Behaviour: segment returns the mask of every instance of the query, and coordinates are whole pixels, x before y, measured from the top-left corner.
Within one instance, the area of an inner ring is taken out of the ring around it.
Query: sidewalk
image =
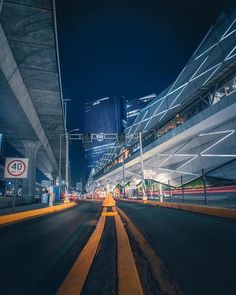
[[[55,202],[52,207],[51,205],[49,208],[48,204],[32,204],[16,207],[15,213],[11,211],[11,208],[7,209],[4,209],[0,210],[0,225],[3,225],[15,222],[19,222],[27,219],[36,217],[53,213],[67,209],[71,208],[77,205],[77,204],[73,202],[69,203],[65,203]]]
[[[43,208],[47,208],[48,206],[48,204],[34,203],[30,204],[17,206],[16,205],[15,210],[14,212],[12,207],[4,208],[0,208],[0,216],[3,215],[5,215],[15,213],[26,211],[39,209]],[[54,206],[62,204],[62,202],[58,201],[53,203]]]

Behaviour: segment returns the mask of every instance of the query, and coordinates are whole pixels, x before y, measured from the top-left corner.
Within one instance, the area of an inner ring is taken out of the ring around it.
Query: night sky
[[[70,98],[71,100],[68,105],[68,130],[79,128],[84,132],[84,102],[108,96],[119,96],[123,95],[128,99],[135,99],[153,93],[159,93],[175,79],[209,29],[213,25],[221,11],[228,5],[229,1],[225,0],[190,0],[186,1],[150,0],[106,0],[102,1],[76,0],[57,0],[57,15],[62,82],[64,98]],[[70,155],[72,174],[72,183],[79,181],[84,172],[83,148],[81,143],[73,141]]]

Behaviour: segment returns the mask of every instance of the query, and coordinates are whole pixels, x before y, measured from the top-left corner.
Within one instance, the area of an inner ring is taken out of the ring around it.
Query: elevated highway
[[[60,137],[65,131],[62,98],[56,24],[55,2],[50,0],[44,1],[33,1],[5,0],[1,2],[0,19],[0,97],[1,101],[0,116],[0,132],[4,134],[6,140],[22,155],[30,158],[30,177],[26,187],[26,192],[30,197],[34,192],[35,172],[36,166],[48,177],[55,180],[59,173],[58,169],[59,157]],[[62,149],[62,155],[64,159],[64,148],[65,144],[63,140]]]

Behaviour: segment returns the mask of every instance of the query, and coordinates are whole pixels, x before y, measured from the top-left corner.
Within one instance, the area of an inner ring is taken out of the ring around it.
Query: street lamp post
[[[140,159],[141,167],[142,183],[143,199],[143,201],[147,201],[147,198],[145,190],[145,185],[144,172],[143,157],[142,141],[142,132],[139,133],[139,137],[140,153]]]
[[[69,188],[69,142],[70,138],[69,137],[70,133],[75,131],[79,131],[79,128],[74,129],[69,131],[66,131],[66,153],[65,174],[66,193],[65,203],[66,202],[70,201],[69,200],[68,196]]]
[[[69,140],[68,133],[66,130],[66,153],[65,170],[65,179],[66,191],[66,195],[65,202],[68,202],[69,201],[68,196],[69,185],[68,181],[69,169]]]
[[[67,102],[71,101],[71,99],[62,99],[62,100],[64,107],[64,119],[65,127],[65,131],[67,131]]]
[[[60,134],[60,142],[59,157],[59,184],[61,187],[61,178],[62,174],[61,173],[62,159],[62,136],[65,134]]]
[[[68,171],[69,167],[68,163],[69,159],[69,144],[68,139],[69,141],[67,130],[67,102],[72,101],[69,99],[62,99],[62,100],[64,107],[64,120],[65,130],[66,148],[66,154],[65,173],[66,192],[66,194],[65,202],[69,202],[68,195]],[[61,140],[61,137],[60,138]]]

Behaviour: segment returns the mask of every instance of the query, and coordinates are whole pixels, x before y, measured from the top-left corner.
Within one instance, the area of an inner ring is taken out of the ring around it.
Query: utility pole
[[[67,130],[67,102],[72,101],[69,99],[63,99],[64,109],[64,116],[65,120],[64,122],[65,126],[65,130],[66,148],[66,153],[65,170],[65,177],[66,191],[66,195],[65,202],[69,202],[68,194],[69,188],[69,138]]]

